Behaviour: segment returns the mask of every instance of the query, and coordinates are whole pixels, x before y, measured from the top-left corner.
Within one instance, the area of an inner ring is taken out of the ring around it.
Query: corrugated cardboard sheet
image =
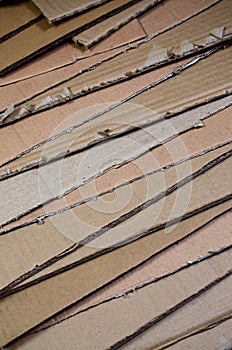
[[[229,68],[231,64],[231,5],[229,0],[201,0],[197,1],[165,0],[156,5],[157,0],[62,2],[35,0],[48,19],[29,1],[1,3],[0,23],[1,59],[1,75],[40,54],[38,58],[22,68],[5,75],[0,82],[0,143],[0,249],[0,346],[11,350],[108,349],[223,349],[231,349],[231,216],[232,200],[231,185],[232,125],[231,121],[232,95]],[[72,43],[73,36],[87,47],[99,40],[148,7],[152,8],[86,51]],[[54,46],[58,46],[48,54],[43,53]],[[48,21],[65,19],[54,24]]]

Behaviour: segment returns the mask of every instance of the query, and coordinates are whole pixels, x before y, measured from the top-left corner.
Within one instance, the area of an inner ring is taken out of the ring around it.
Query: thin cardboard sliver
[[[199,121],[200,112],[203,119],[211,114],[213,109],[217,111],[224,105],[225,99],[200,107],[198,111],[191,111],[181,114],[176,117],[137,131],[136,132],[122,138],[116,138],[107,143],[98,144],[94,148],[88,149],[82,152],[49,164],[43,167],[26,172],[2,181],[0,183],[3,204],[1,214],[1,224],[3,225],[31,211],[40,205],[49,201],[62,197],[113,168],[116,168],[146,153],[154,147],[164,143],[196,125]],[[20,189],[20,193],[13,190],[16,188]],[[96,158],[96,151],[99,156]]]
[[[122,255],[109,254],[80,266],[61,275],[33,286],[25,290],[12,295],[2,300],[0,307],[1,311],[1,325],[0,332],[1,346],[21,335],[28,330],[67,306],[77,301],[86,295],[92,292],[116,277],[132,268],[151,256],[148,252],[152,247],[139,246],[139,252],[140,258],[135,262],[137,253],[132,244],[117,251],[123,253]],[[191,283],[189,286],[189,291],[193,291],[194,285],[199,288],[199,282],[202,281],[207,284],[206,280],[217,277],[218,271],[224,272],[231,264],[227,254],[225,254],[226,259],[215,259],[219,262],[213,267],[211,261],[211,269],[201,267],[199,270],[203,272],[202,276],[198,275],[194,269],[194,278],[191,278]],[[212,209],[204,213],[208,213],[208,220],[206,218],[202,221],[203,217],[199,214],[198,220],[194,223],[192,227],[187,225],[184,229],[185,234],[189,234],[198,227],[203,224],[211,219]],[[130,247],[130,254],[125,255],[125,248]],[[186,295],[186,288],[180,290],[183,297]],[[215,216],[215,210],[220,208],[216,206],[213,210]],[[165,295],[161,287],[161,295]],[[188,222],[185,221],[180,224],[184,225]],[[186,275],[190,276],[188,269]],[[220,213],[219,209],[216,216]],[[81,276],[80,269],[83,273]],[[21,315],[24,315],[23,320]],[[82,314],[82,321],[84,315]],[[128,335],[128,328],[126,330]]]
[[[129,290],[134,289],[136,285],[141,285],[153,279],[161,276],[177,269],[181,266],[185,265],[187,260],[188,262],[196,260],[200,257],[207,255],[209,251],[220,251],[222,247],[230,246],[231,242],[231,236],[230,229],[232,222],[231,211],[222,215],[204,227],[198,230],[195,234],[188,237],[167,249],[133,270],[119,279],[77,304],[60,313],[55,317],[37,327],[32,333],[36,332],[49,326],[57,323],[91,307],[101,303],[116,296],[125,295],[125,292]]]
[[[74,316],[54,326],[25,338],[10,347],[11,350],[37,348],[38,344],[45,344],[49,348],[54,340],[60,339],[56,344],[57,350],[66,345],[70,349],[92,349],[92,344],[98,349],[109,349],[114,342],[138,329],[148,321],[154,320],[187,298],[222,276],[231,268],[231,251],[227,251],[209,259],[201,261],[186,268],[156,281],[150,282],[130,293],[124,298],[114,299]],[[143,335],[122,346],[123,349],[152,349],[154,348],[141,346],[141,340],[145,338],[143,345],[151,345],[151,341],[146,343],[146,333],[153,333],[153,345],[156,340],[162,339],[158,345],[162,344],[163,339],[167,339],[173,335],[178,337],[178,331],[185,335],[191,326],[198,328],[218,319],[228,316],[231,312],[231,293],[227,293],[231,282],[231,275],[198,295],[191,302],[187,303],[159,321],[148,331]],[[210,302],[214,302],[207,312],[206,307]],[[186,320],[190,315],[197,316]],[[200,315],[196,315],[199,311],[202,306]],[[139,347],[135,347],[138,340]],[[159,345],[155,349],[160,349]]]
[[[186,338],[199,331],[203,328],[210,327],[210,325],[216,323],[221,320],[232,316],[232,295],[230,292],[232,280],[231,278],[224,281],[196,299],[195,301],[181,308],[171,315],[165,320],[162,321],[121,348],[128,350],[137,349],[143,350],[148,349],[155,349],[159,350],[179,341],[184,338]],[[200,346],[195,348],[200,349]],[[190,349],[187,346],[186,349]]]
[[[37,7],[32,3],[28,1],[20,1],[20,3],[14,2],[9,4],[5,4],[1,5],[0,18],[0,42],[8,39],[15,34],[20,31],[33,24],[33,22],[41,20],[41,17],[43,17]]]
[[[48,24],[46,19],[42,20],[14,36],[9,40],[6,41],[1,44],[3,54],[1,58],[0,71],[0,76],[19,66],[30,59],[34,58],[52,47],[57,45],[72,36],[109,16],[113,15],[126,7],[135,3],[139,0],[117,0],[117,2],[111,1],[89,12],[80,15],[62,23],[56,25],[52,24]],[[27,45],[29,41],[31,45]]]
[[[175,70],[164,77],[131,95],[120,102],[112,105],[102,111],[102,106],[100,106],[100,112],[94,114],[88,118],[82,120],[77,124],[67,129],[56,132],[48,139],[43,141],[18,155],[6,164],[2,164],[0,178],[6,178],[24,169],[28,169],[40,164],[56,158],[60,155],[70,154],[83,149],[88,146],[103,142],[111,138],[133,130],[139,127],[140,128],[184,110],[223,95],[223,94],[232,92],[232,86],[224,62],[226,58],[229,65],[232,54],[232,49],[229,48],[225,51],[220,51],[209,57],[201,56],[202,60],[195,63],[189,62],[180,68],[181,73],[175,75]],[[202,80],[202,73],[209,75],[209,79]],[[188,83],[194,79],[194,85]],[[170,97],[166,99],[167,94]]]
[[[173,29],[133,47],[118,55],[98,65],[89,71],[78,73],[57,86],[52,87],[44,93],[30,100],[30,109],[26,111],[24,110],[16,109],[19,114],[16,118],[23,114],[29,115],[29,114],[45,108],[50,108],[56,105],[90,92],[113,84],[140,74],[145,71],[158,66],[191,54],[202,51],[202,49],[211,47],[221,43],[231,37],[230,29],[231,23],[231,8],[229,0],[224,0],[220,3],[177,26]],[[71,90],[68,97],[63,100],[59,97],[65,87]],[[217,35],[218,39],[212,39],[214,31],[222,33]],[[119,67],[115,72],[114,66]],[[45,103],[47,97],[49,102]]]
[[[52,22],[63,19],[63,18],[71,16],[75,14],[78,14],[84,11],[92,9],[94,7],[99,6],[110,0],[81,0],[83,1],[75,0],[67,0],[64,2],[61,0],[56,1],[56,3],[54,6],[54,2],[49,0],[43,1],[45,0],[33,0],[33,3],[40,9],[50,22]]]
[[[96,25],[84,31],[73,37],[74,42],[81,45],[85,47],[86,49],[95,44],[111,33],[118,29],[122,26],[127,23],[134,18],[146,11],[151,7],[160,2],[159,0],[142,0],[136,4],[107,19]]]
[[[149,349],[161,349],[174,343],[184,337],[187,337],[193,333],[198,331],[202,328],[207,327],[225,318],[232,317],[231,294],[229,291],[231,286],[232,280],[231,276],[224,280],[196,298],[193,302],[187,304],[159,322],[153,327],[152,327],[143,333],[141,333],[139,337],[135,337],[132,341],[125,342],[125,346],[122,346],[123,349],[142,349],[140,350]],[[112,349],[117,348],[117,347],[111,344]],[[150,339],[152,335],[153,340]],[[147,323],[150,321],[148,318]]]
[[[92,196],[96,196],[100,193],[116,187],[118,183],[128,181],[144,173],[148,173],[154,166],[150,160],[152,155],[157,161],[159,167],[163,167],[173,162],[179,161],[186,156],[191,157],[200,153],[207,149],[214,148],[218,145],[228,142],[231,138],[231,108],[227,108],[219,112],[204,120],[204,127],[192,129],[167,143],[154,149],[133,161],[133,163],[129,163],[117,169],[113,169],[94,180],[89,182],[81,188],[74,191],[60,199],[52,202],[24,216],[15,223],[4,226],[4,230],[14,227],[35,219],[46,214],[51,214],[61,210],[64,206],[71,205],[77,202]],[[199,110],[197,108],[196,113],[201,117]],[[185,151],[183,155],[184,149],[180,147],[184,145]]]
[[[93,48],[84,53],[74,52],[74,48],[73,45],[69,44],[62,45],[46,54],[34,61],[25,65],[19,70],[10,73],[5,76],[0,78],[1,84],[2,85],[8,84],[42,72],[50,70],[54,67],[61,66],[71,62],[70,57],[78,58],[95,53],[99,50],[104,50],[112,47],[111,37],[110,40],[106,39],[101,43],[97,45],[97,48]],[[148,15],[143,15],[140,19],[142,27],[144,27],[146,32],[149,35],[170,29],[179,22],[196,13],[202,10],[202,8],[208,5],[212,5],[215,1],[210,0],[206,3],[198,2],[194,3],[194,8],[192,8],[193,2],[190,0],[186,0],[186,6],[184,7],[179,5],[179,0],[173,0],[172,2],[168,1],[165,6],[169,7],[164,13],[159,11],[164,7],[164,5],[156,7],[155,11],[157,14],[157,18],[153,20],[153,11],[149,11]],[[169,21],[167,21],[167,13],[173,13],[174,9],[176,14],[168,17]],[[112,40],[115,40],[115,35],[117,36],[117,32],[112,35]],[[148,24],[154,26],[154,29],[149,27],[148,30]],[[119,44],[118,38],[116,39],[117,47]],[[107,47],[103,46],[105,41],[107,42]],[[161,18],[161,22],[157,20]],[[119,31],[124,29],[122,27]],[[49,59],[51,56],[51,62]]]
[[[109,223],[97,230],[91,235],[87,236],[80,240],[76,239],[77,243],[61,253],[56,257],[52,257],[47,261],[31,270],[16,283],[22,282],[25,278],[29,285],[31,281],[38,279],[53,273],[58,273],[88,261],[118,248],[144,236],[153,233],[159,243],[154,249],[156,253],[164,248],[168,246],[169,238],[173,239],[172,231],[173,225],[169,230],[169,226],[172,222],[178,226],[178,222],[193,214],[198,212],[199,208],[210,207],[212,202],[216,203],[220,202],[221,198],[230,198],[229,179],[229,175],[225,175],[221,178],[222,183],[217,192],[212,184],[219,180],[220,174],[227,170],[231,165],[231,159],[227,159],[212,168],[196,178],[182,186],[181,181],[178,183],[179,189],[173,192],[151,205],[146,205],[149,201],[139,206],[123,215],[119,216],[116,220]],[[168,237],[159,237],[156,231],[166,226],[165,232],[169,233]],[[80,220],[89,223],[87,218],[83,215]],[[145,208],[139,211],[138,208]],[[211,194],[207,193],[211,190]],[[206,187],[205,182],[208,184]],[[193,178],[195,177],[193,172]]]
[[[1,288],[5,287],[12,281],[31,270],[34,265],[38,267],[53,256],[60,254],[67,249],[72,247],[75,242],[79,242],[94,234],[96,235],[96,239],[85,246],[51,267],[46,269],[44,273],[52,271],[95,253],[109,245],[116,244],[114,237],[117,237],[117,242],[123,241],[127,236],[124,223],[120,224],[114,229],[109,227],[108,232],[103,233],[105,236],[112,235],[109,243],[101,242],[101,238],[97,239],[96,233],[103,227],[108,225],[145,202],[178,183],[183,179],[197,171],[213,160],[231,149],[230,144],[180,164],[175,167],[171,167],[153,174],[117,189],[117,202],[112,201],[116,193],[107,193],[99,198],[73,208],[58,215],[43,220],[43,225],[33,224],[9,233],[0,237],[1,253],[0,263],[4,268],[1,279]],[[137,222],[132,222],[137,219],[132,215],[132,221],[127,224],[128,232],[130,232],[129,237],[134,235],[136,231],[145,231],[145,227],[159,226],[166,221],[170,221],[172,213],[169,206],[181,205],[174,200],[179,197],[179,201],[189,200],[189,207],[175,215],[178,216],[187,212],[194,210],[189,193],[190,188],[185,188],[183,192],[179,189],[177,194],[171,194],[167,197],[168,205],[166,203],[166,198],[155,204],[149,209],[144,209],[139,216],[139,220],[143,222],[142,228]],[[131,193],[131,197],[129,201],[124,199],[126,193]],[[108,203],[112,203],[110,206],[110,213],[107,209]],[[17,259],[13,258],[17,250]],[[153,213],[160,213],[159,217]],[[221,194],[223,197],[224,189]],[[103,204],[107,202],[107,206]],[[160,211],[164,211],[163,215]],[[20,260],[20,264],[16,263]]]

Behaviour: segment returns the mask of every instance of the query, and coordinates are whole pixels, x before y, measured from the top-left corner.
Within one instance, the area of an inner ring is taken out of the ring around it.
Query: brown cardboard
[[[122,347],[124,349],[139,349],[143,350],[148,349],[161,349],[178,341],[185,337],[187,337],[205,327],[210,327],[210,325],[219,322],[224,319],[232,316],[232,295],[230,291],[232,283],[232,278],[230,277],[212,288],[208,292],[203,294],[190,303],[181,308],[164,320],[163,320],[153,327]],[[187,346],[186,349],[190,349]]]
[[[8,4],[4,3],[1,7],[0,16],[0,42],[5,40],[14,35],[18,32],[22,30],[26,27],[33,24],[33,22],[37,21],[43,17],[37,7],[32,3],[28,1],[21,1],[19,5],[17,2],[15,2]]]
[[[139,20],[145,31],[149,36],[153,34],[162,31],[166,27],[172,27],[182,20],[197,13],[204,8],[208,6],[215,6],[213,5],[219,1],[209,0],[199,0],[197,1],[185,0],[184,5],[182,0],[166,0],[157,6],[154,10],[150,10],[146,13],[140,16]]]
[[[139,2],[113,16],[90,28],[84,31],[73,37],[73,41],[87,48],[95,44],[111,33],[118,29],[125,24],[134,18],[146,11],[151,7],[160,2],[161,1],[155,0],[143,0]]]
[[[110,340],[110,346],[114,340],[118,340],[124,335],[130,334],[135,328],[135,322],[137,321],[136,328],[144,323],[144,319],[152,319],[196,292],[225,273],[231,266],[231,252],[229,251],[184,270],[178,273],[178,278],[174,275],[160,281],[141,290],[130,298],[126,299],[126,304],[124,298],[117,299],[81,314],[81,318],[77,316],[78,321],[85,323],[85,325],[75,328],[75,337],[70,336],[69,339],[78,339],[79,344],[84,339],[91,338],[84,335],[85,329],[89,334],[89,329],[86,325],[86,319],[90,322],[96,320],[92,313],[100,308],[100,314],[103,314],[102,321],[110,324],[108,317],[111,318],[111,312],[105,312],[107,308],[116,303],[116,308],[119,318],[113,317],[114,327],[114,333],[104,331],[108,328],[103,327],[105,336],[98,336],[99,340],[105,342]],[[62,300],[66,299],[66,303],[63,303],[62,307],[67,306],[67,301],[72,302],[78,300],[79,288],[83,285],[81,295],[85,284],[89,290],[91,278],[96,271],[100,272],[100,266],[96,262],[90,274],[88,273],[76,279],[73,272],[72,277],[68,284],[68,275],[76,270],[69,271],[62,275],[62,283],[55,277],[4,299],[1,303],[1,328],[0,332],[1,345],[5,344],[58,310],[61,306]],[[109,266],[104,264],[105,273],[99,275],[96,285],[101,284],[100,280],[106,279],[106,271],[113,272]],[[132,317],[132,323],[128,317],[129,309],[131,314],[132,308],[139,317]],[[124,325],[125,320],[122,316],[122,310],[124,311],[128,322],[127,326],[123,327],[124,333],[119,325]],[[114,269],[118,269],[123,260],[117,260],[114,265]],[[67,330],[72,330],[70,323],[73,319],[66,321],[68,325]],[[123,255],[128,264],[131,257]],[[147,307],[146,312],[141,312],[139,305],[143,308]],[[130,307],[132,302],[136,303],[137,307]],[[55,330],[60,326],[55,326],[48,329]],[[81,268],[84,269],[88,264],[84,264]],[[77,331],[81,331],[80,336],[77,336]],[[74,287],[76,283],[78,285],[78,289]],[[149,303],[144,302],[149,299]],[[104,325],[100,321],[98,324]],[[65,336],[60,336],[63,340]],[[24,318],[20,317],[23,313]],[[96,329],[91,327],[92,331]],[[120,323],[120,319],[124,322]],[[50,285],[48,289],[48,282]]]
[[[28,28],[14,36],[9,40],[2,43],[1,47],[3,54],[1,58],[0,71],[0,75],[5,73],[20,65],[26,61],[35,57],[46,51],[55,45],[75,35],[80,31],[96,23],[106,17],[110,16],[125,7],[129,6],[138,0],[129,1],[123,0],[117,0],[117,2],[112,1],[104,4],[88,12],[56,25],[52,24],[48,24],[46,18],[34,24]],[[31,45],[27,45],[29,41]]]
[[[91,69],[76,75],[55,87],[52,87],[44,93],[29,100],[30,104],[29,110],[24,104],[20,105],[23,109],[17,107],[11,117],[5,119],[9,121],[15,119],[35,113],[39,110],[49,108],[97,89],[104,88],[112,84],[129,78],[139,74],[144,71],[158,66],[165,63],[166,64],[183,56],[187,56],[195,52],[199,52],[204,48],[213,46],[227,40],[231,35],[230,31],[231,13],[230,0],[225,0],[183,23],[175,28],[134,47],[132,47],[126,51],[96,66]],[[221,32],[222,30],[220,39],[215,39],[212,35],[219,27]],[[69,96],[65,98],[60,98],[65,88],[70,90]],[[115,70],[115,66],[120,67]],[[45,102],[49,97],[49,102]]]
[[[180,164],[155,173],[129,184],[89,202],[73,208],[58,215],[42,220],[42,225],[35,224],[24,227],[0,237],[1,250],[0,263],[4,268],[1,279],[1,289],[12,281],[31,270],[34,265],[40,265],[50,258],[72,247],[75,242],[80,242],[95,233],[95,239],[85,243],[85,247],[78,249],[68,256],[44,271],[42,275],[95,253],[102,249],[134,236],[138,232],[146,231],[151,227],[158,226],[174,217],[178,217],[201,206],[209,200],[200,202],[193,193],[195,187],[190,184],[163,199],[145,209],[139,214],[133,215],[127,224],[126,219],[115,227],[109,227],[105,233],[97,238],[96,232],[108,225],[127,213],[166,190],[203,167],[208,163],[231,149],[230,144]],[[217,196],[224,197],[227,193],[226,187],[222,185],[221,193]],[[14,259],[15,251],[17,251],[17,263]],[[186,208],[181,208],[184,202]],[[223,167],[223,163],[217,166]],[[116,194],[118,200],[114,200]],[[195,200],[197,204],[191,204]],[[206,174],[200,176],[211,176]],[[174,207],[177,212],[173,211]],[[107,238],[106,242],[103,237]]]
[[[84,11],[89,10],[93,7],[101,5],[110,0],[82,0],[81,2],[77,0],[67,0],[64,2],[61,0],[56,1],[55,5],[54,7],[54,2],[49,0],[46,1],[42,0],[33,0],[33,1],[40,9],[47,18],[48,18],[49,22],[53,22],[73,15],[78,14]]]
[[[188,338],[172,346],[171,350],[180,350],[184,348],[188,348],[189,350],[193,350],[202,348],[203,349],[208,347],[211,349],[216,345],[220,349],[230,349],[232,340],[231,336],[232,322],[231,318],[226,321],[227,322],[220,323],[216,326],[205,331]]]
[[[120,138],[115,138],[108,142],[99,144],[94,147],[52,163],[47,164],[46,166],[13,176],[0,182],[2,197],[1,225],[3,225],[27,213],[42,204],[55,199],[60,198],[99,176],[113,168],[116,168],[133,160],[157,146],[164,143],[190,128],[194,127],[199,121],[200,114],[206,117],[212,113],[212,109],[217,110],[224,107],[225,100],[219,100],[199,107],[198,111],[191,110],[169,120],[165,120]],[[183,152],[183,157],[188,157],[183,147],[180,143],[180,151]],[[151,164],[156,163],[155,159],[151,157]],[[15,188],[21,189],[16,193]],[[96,158],[96,149],[98,156]]]
[[[149,349],[164,349],[166,345],[163,339],[166,339],[176,331],[177,337],[180,333],[179,339],[172,340],[179,343],[172,345],[171,349],[207,349],[207,347],[212,349],[217,345],[219,350],[221,345],[226,344],[226,338],[228,345],[231,338],[231,333],[232,321],[229,315],[226,317],[231,307],[231,293],[228,293],[231,283],[231,278],[222,282],[211,289],[205,294],[198,297],[191,303],[181,308],[164,320],[155,325],[151,330],[146,332],[123,347],[123,349],[148,349],[148,345],[154,343],[156,339],[160,341],[158,346],[154,348],[150,347]],[[10,350],[25,349],[36,348],[36,346],[42,338],[44,344],[49,344],[49,338],[53,337],[54,345],[57,338],[57,329],[54,328],[50,330],[48,329],[40,333],[18,341],[13,345],[9,347]],[[69,344],[69,340],[65,333],[67,321],[59,325],[59,330],[65,337],[67,344]],[[75,317],[70,322],[74,328]],[[71,343],[74,343],[77,338],[73,337]],[[110,331],[114,334],[114,326]],[[97,339],[96,349],[98,345],[99,339]],[[196,326],[192,329],[188,329],[191,326]],[[95,333],[91,339],[95,339]],[[149,339],[150,333],[153,339]],[[201,333],[202,329],[206,331]],[[76,318],[81,317],[79,314]],[[75,348],[78,349],[77,343]],[[59,349],[59,345],[55,348]],[[185,333],[187,329],[188,334]]]
[[[71,205],[77,202],[93,196],[116,187],[122,182],[129,181],[135,177],[140,176],[144,173],[151,171],[154,165],[150,160],[151,155],[156,160],[159,167],[163,167],[173,162],[180,161],[184,156],[182,150],[185,149],[186,156],[190,157],[199,153],[206,149],[213,148],[217,145],[227,142],[231,139],[231,106],[204,120],[204,127],[192,129],[176,138],[167,142],[166,144],[153,149],[135,160],[116,169],[111,169],[108,172],[84,185],[81,189],[74,190],[63,198],[52,202],[24,216],[11,224],[4,226],[4,230],[24,223],[34,219],[47,213],[51,213],[61,209],[66,205]],[[203,117],[197,108],[195,111],[201,119]],[[184,144],[184,148],[179,146]]]
[[[228,59],[228,65],[232,56],[232,49],[229,48],[225,51],[219,51],[207,58],[203,55],[203,59],[194,64],[190,61],[187,65],[183,65],[183,70],[177,75],[171,72],[159,82],[155,82],[134,94],[126,98],[119,103],[108,107],[103,111],[101,106],[100,112],[86,118],[84,113],[80,122],[70,128],[63,128],[69,131],[65,132],[61,127],[59,131],[54,131],[52,136],[47,140],[18,155],[1,168],[0,178],[6,178],[25,169],[31,168],[39,164],[44,164],[53,159],[58,158],[60,154],[65,155],[84,149],[85,147],[104,142],[115,136],[128,132],[138,127],[143,127],[155,121],[159,121],[166,117],[174,114],[216,97],[232,91],[232,86],[224,63],[224,59]],[[202,80],[202,73],[209,75],[209,79]],[[61,93],[67,97],[70,92],[68,89]],[[108,134],[104,135],[104,130],[109,130]],[[194,85],[188,83],[194,79]],[[167,94],[169,97],[168,102],[166,98]]]
[[[125,49],[129,43],[138,41],[140,39],[145,37],[145,34],[138,20],[134,19],[108,37],[104,39],[93,48],[86,50],[81,49],[80,47],[71,43],[61,44],[59,47],[55,48],[42,56],[27,63],[18,69],[15,70],[0,78],[0,87],[9,85],[9,84],[36,76],[40,75],[41,78],[44,73],[53,71],[63,67],[74,65],[76,62],[81,63],[82,60],[112,50],[117,47],[121,47],[121,50]]]
[[[222,215],[204,227],[198,230],[193,234],[176,244],[163,251],[149,260],[115,281],[100,290],[76,305],[69,308],[36,328],[33,333],[41,329],[46,328],[51,325],[57,323],[91,307],[99,304],[106,300],[122,294],[131,289],[134,289],[136,285],[140,285],[146,283],[151,280],[173,271],[186,264],[186,261],[193,261],[203,256],[207,255],[209,251],[216,251],[231,244],[231,234],[230,230],[232,223],[231,211]]]

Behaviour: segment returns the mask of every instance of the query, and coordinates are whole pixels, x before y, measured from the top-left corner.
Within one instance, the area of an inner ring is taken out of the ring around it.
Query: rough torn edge
[[[212,7],[216,5],[222,1],[223,0],[216,0],[215,2],[208,6],[180,21],[175,24],[168,27],[164,30],[156,33],[140,41],[136,44],[132,45],[121,52],[107,59],[100,61],[94,65],[86,69],[78,71],[77,73],[62,81],[47,88],[36,94],[32,96],[28,99],[26,99],[15,104],[15,107],[18,107],[23,104],[34,98],[38,97],[39,95],[43,94],[60,85],[65,83],[86,72],[96,68],[96,66],[101,64],[115,57],[116,56],[126,53],[127,51],[135,49],[142,44],[147,42],[164,33],[169,31],[195,17],[206,11]],[[18,118],[14,118],[16,119],[9,120],[8,123],[10,123],[18,120]],[[129,76],[125,76],[123,80],[127,80]],[[6,123],[1,125],[1,123],[0,122],[0,127],[4,127]],[[80,96],[76,96],[75,98],[76,98]],[[171,57],[172,55],[170,51]],[[117,82],[113,82],[111,83],[115,83]],[[4,112],[4,109],[3,111],[0,112]],[[121,81],[120,79],[119,82]]]
[[[232,198],[232,193],[211,203],[206,204],[179,217],[153,227],[144,232],[135,235],[96,252],[56,270],[24,284],[21,283],[62,259],[68,255],[76,251],[86,245],[90,242],[103,235],[109,230],[115,227],[129,219],[146,208],[152,205],[169,194],[173,193],[176,190],[219,164],[232,156],[232,150],[217,157],[203,166],[198,170],[182,179],[182,180],[150,199],[123,215],[86,237],[80,241],[72,245],[68,248],[39,265],[22,275],[0,290],[0,299],[13,293],[21,290],[46,279],[54,276],[93,259],[126,245],[139,239],[154,233],[168,226],[168,227],[178,222],[186,219],[201,212],[217,205]]]

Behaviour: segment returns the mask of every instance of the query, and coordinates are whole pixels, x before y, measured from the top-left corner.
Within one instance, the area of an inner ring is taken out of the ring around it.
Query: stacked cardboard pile
[[[232,90],[231,74],[232,54],[232,5],[230,0],[116,0],[35,1],[1,2],[0,13],[1,58],[0,63],[0,138],[1,142],[0,163],[0,267],[0,347],[12,350],[57,349],[232,349],[232,243],[231,218],[232,190],[231,186],[232,146],[231,134]]]

